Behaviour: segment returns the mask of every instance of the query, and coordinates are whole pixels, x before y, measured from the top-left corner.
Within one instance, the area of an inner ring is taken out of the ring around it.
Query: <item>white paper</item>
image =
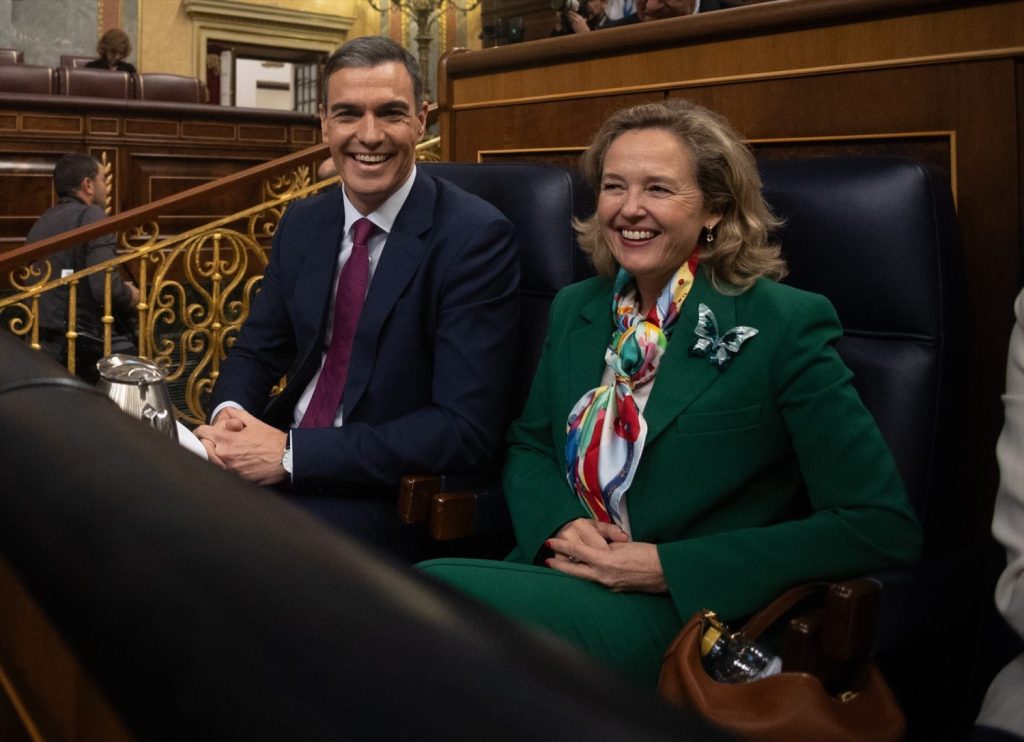
[[[208,455],[206,449],[194,433],[180,422],[176,420],[178,439],[179,443],[185,448],[204,459],[208,461]]]

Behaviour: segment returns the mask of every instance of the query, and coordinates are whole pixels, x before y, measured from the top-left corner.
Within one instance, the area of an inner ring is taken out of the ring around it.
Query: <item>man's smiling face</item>
[[[389,62],[373,67],[347,67],[334,72],[328,80],[327,108],[321,111],[323,141],[327,143],[349,200],[364,215],[375,210],[402,185],[411,172],[415,158],[415,146],[422,136],[426,126],[427,104],[414,101],[413,82],[408,72],[400,62]]]

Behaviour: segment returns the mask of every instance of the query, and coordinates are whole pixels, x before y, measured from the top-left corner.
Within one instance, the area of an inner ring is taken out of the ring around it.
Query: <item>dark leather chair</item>
[[[60,56],[60,67],[83,68],[90,62],[97,58],[96,56],[87,56],[69,55],[65,54]]]
[[[132,74],[124,72],[78,67],[61,67],[57,69],[58,90],[61,95],[83,97],[109,98],[126,100],[133,98],[134,82]]]
[[[882,589],[873,650],[906,712],[910,739],[962,739],[972,716],[968,670],[981,607],[991,601],[992,582],[985,578],[986,545],[971,544],[967,511],[972,499],[959,482],[957,448],[964,414],[957,391],[963,384],[966,355],[965,294],[956,235],[955,211],[948,183],[917,162],[896,158],[841,158],[762,162],[766,199],[787,222],[779,236],[791,271],[785,282],[826,295],[833,302],[845,330],[837,349],[855,376],[854,383],[888,442],[925,533],[924,557],[917,566],[869,576]]]
[[[964,295],[956,236],[955,212],[948,184],[918,163],[906,159],[869,157],[766,161],[760,164],[767,200],[786,223],[777,236],[791,270],[784,283],[828,296],[845,328],[837,349],[856,377],[854,383],[892,449],[911,500],[926,529],[925,553],[944,552],[954,535],[949,511],[963,501],[955,482],[955,436],[960,419],[955,391],[962,378],[965,355]]]
[[[511,391],[510,410],[512,417],[517,416],[525,401],[546,333],[550,304],[559,288],[593,274],[589,264],[577,247],[571,223],[573,214],[592,210],[592,196],[568,170],[547,165],[421,163],[417,166],[429,173],[444,178],[492,203],[504,213],[516,227],[521,253],[521,310],[518,355],[517,386]],[[403,479],[399,497],[399,514],[404,523],[426,522],[435,540],[448,540],[495,528],[507,530],[507,514],[502,496],[494,483],[496,477],[487,479],[444,476],[410,476]]]
[[[5,49],[0,49],[0,65],[15,64],[22,64],[24,61],[23,50],[9,49],[3,48]]]
[[[206,91],[202,83],[196,78],[163,73],[139,73],[136,79],[136,97],[140,100],[177,102],[182,103],[206,103]]]
[[[52,95],[55,91],[54,70],[46,66],[23,64],[2,64],[0,68],[0,92],[26,94]]]

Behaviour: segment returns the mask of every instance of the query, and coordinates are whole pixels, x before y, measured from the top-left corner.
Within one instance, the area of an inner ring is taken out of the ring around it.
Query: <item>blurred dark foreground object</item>
[[[721,738],[652,697],[633,689],[566,646],[526,630],[495,613],[355,545],[275,495],[214,468],[123,413],[96,391],[75,382],[54,361],[0,330],[0,682],[0,739],[27,739],[26,718],[45,739],[248,740],[708,740]],[[55,659],[40,648],[47,626],[70,648],[70,680],[54,676]],[[76,679],[97,691],[95,699],[55,691]],[[34,627],[29,603],[41,609]]]

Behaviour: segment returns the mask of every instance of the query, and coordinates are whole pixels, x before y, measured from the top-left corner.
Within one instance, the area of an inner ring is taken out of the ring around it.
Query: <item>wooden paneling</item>
[[[239,171],[307,147],[320,140],[319,121],[314,115],[197,105],[5,95],[0,97],[5,111],[0,120],[4,135],[0,143],[0,197],[5,205],[0,214],[0,252],[21,245],[34,220],[54,202],[51,183],[53,164],[66,152],[88,152],[110,163],[113,186],[110,200],[115,213]],[[168,215],[160,219],[161,234],[167,236],[198,225],[199,221],[239,211],[263,200],[260,187],[255,185],[207,201],[199,211],[183,215]]]
[[[663,95],[651,93],[605,97],[566,101],[543,102],[505,108],[473,109],[459,113],[452,136],[455,141],[459,160],[473,161],[489,159],[480,154],[486,151],[492,153],[513,149],[576,147],[584,146],[592,137],[608,113],[621,107],[662,99]]]
[[[1024,228],[1024,2],[911,2],[907,0],[783,0],[776,2],[573,37],[450,55],[442,66],[440,118],[447,159],[573,162],[573,148],[584,148],[608,110],[639,101],[685,96],[724,114],[762,157],[781,157],[888,153],[923,160],[949,180],[957,200],[971,343],[969,376],[964,390],[969,418],[964,440],[964,494],[977,504],[974,527],[979,535],[986,532],[997,479],[993,448],[1001,426],[1006,351],[1014,297],[1021,284]]]

